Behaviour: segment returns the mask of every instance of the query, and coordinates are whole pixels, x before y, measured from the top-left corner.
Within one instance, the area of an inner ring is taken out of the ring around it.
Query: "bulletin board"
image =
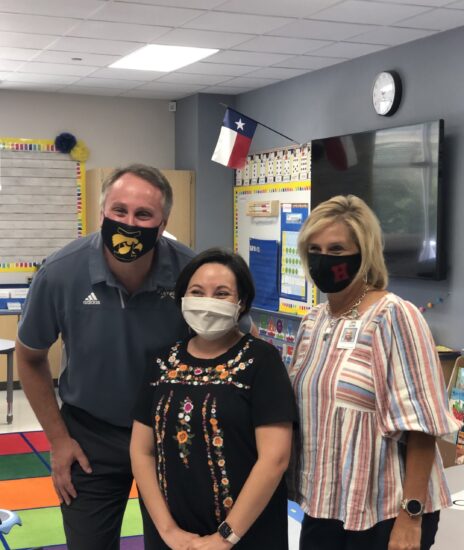
[[[289,209],[293,205],[306,205],[310,210],[311,184],[308,179],[303,181],[238,186],[234,187],[234,249],[249,263],[250,257],[249,248],[251,239],[281,240],[281,205],[288,205]],[[300,301],[280,299],[279,311],[300,315],[304,315],[315,302],[315,293],[312,286],[308,284],[308,290],[305,302]],[[266,217],[254,217],[246,214],[250,203],[272,201],[279,201],[279,208],[276,216]],[[260,285],[258,280],[255,285]]]
[[[0,240],[0,272],[33,272],[48,255],[73,240],[86,234],[85,219],[85,163],[71,159],[69,155],[56,151],[54,141],[29,139],[0,138],[0,230],[2,236]]]

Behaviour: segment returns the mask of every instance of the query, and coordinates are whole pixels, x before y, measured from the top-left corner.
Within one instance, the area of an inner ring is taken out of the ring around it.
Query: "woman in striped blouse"
[[[300,325],[290,375],[298,403],[300,418],[300,443],[292,472],[293,497],[305,511],[300,540],[300,550],[428,550],[433,544],[438,525],[439,510],[451,504],[441,459],[435,443],[435,437],[457,431],[458,425],[448,411],[446,391],[432,336],[421,314],[415,306],[386,290],[388,276],[384,261],[381,230],[377,218],[365,203],[356,196],[336,196],[315,208],[301,230],[298,243],[300,255],[307,274],[318,288],[327,295],[329,301],[311,309]]]

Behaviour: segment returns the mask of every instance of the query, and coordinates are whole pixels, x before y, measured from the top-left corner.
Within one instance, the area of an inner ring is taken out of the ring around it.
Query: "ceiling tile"
[[[300,54],[315,50],[321,47],[331,43],[331,42],[320,40],[313,40],[283,37],[265,36],[261,36],[247,41],[239,45],[234,47],[234,50],[238,50],[258,52],[271,52],[285,54]]]
[[[35,33],[38,29],[42,34],[59,35],[65,33],[76,25],[76,20],[68,18],[48,17],[42,16],[21,14],[1,13],[0,18],[0,31],[28,33]]]
[[[119,59],[120,55],[110,55],[86,53],[81,52],[78,54],[74,53],[76,52],[48,50],[44,50],[33,60],[37,61],[55,63],[68,63],[66,62],[78,63],[90,66],[97,66],[95,67],[107,66]],[[83,59],[80,61],[76,60],[72,62],[72,59],[77,57]]]
[[[0,71],[14,71],[18,68],[24,63],[23,61],[19,61],[9,60],[0,59]]]
[[[165,27],[154,26],[134,24],[119,23],[100,21],[85,21],[75,26],[68,34],[68,36],[92,38],[115,40],[123,39],[124,41],[149,42],[164,34],[169,30]]]
[[[127,69],[107,68],[102,69],[98,69],[92,76],[94,78],[100,78],[119,79],[137,81],[150,81],[160,77],[167,73],[155,71],[148,71]]]
[[[369,54],[385,49],[386,46],[351,42],[338,42],[322,48],[316,52],[318,55],[330,57],[351,59]]]
[[[104,40],[100,40],[87,38],[63,37],[56,41],[53,45],[53,49],[62,51],[81,52],[118,55],[119,56],[126,55],[141,47],[142,43],[138,44],[134,42]]]
[[[122,90],[117,88],[102,88],[92,87],[78,86],[72,85],[61,89],[60,93],[92,95],[106,96],[111,97],[119,96],[122,92]]]
[[[0,31],[0,47],[24,47],[25,43],[31,48],[45,48],[57,40],[57,36],[34,34],[29,34],[9,32]]]
[[[346,0],[346,1],[321,11],[311,17],[312,19],[319,20],[355,23],[387,25],[393,24],[406,18],[420,14],[429,10],[425,7],[404,5],[402,4],[382,4],[375,2],[367,2],[360,0]]]
[[[67,92],[130,97],[158,97],[170,100],[196,93],[240,93],[400,44],[464,25],[464,0],[287,0],[280,2],[273,0],[82,0],[71,2],[60,0],[0,0],[0,77],[10,89],[60,90],[65,87]],[[221,51],[205,60],[169,73],[109,69],[108,65],[146,44],[151,43],[217,48]]]
[[[180,26],[201,14],[202,12],[198,10],[147,5],[136,3],[107,2],[106,6],[93,15],[91,19],[98,20],[129,23],[136,23],[174,27]]]
[[[223,4],[224,0],[116,0],[116,3],[120,2],[129,3],[148,4],[160,6],[179,7],[183,7],[199,9],[211,9],[222,4]]]
[[[219,6],[216,10],[220,11],[279,16],[307,17],[333,4],[340,2],[340,0],[285,0],[285,2],[278,2],[266,0],[229,0]]]
[[[283,80],[299,76],[306,73],[306,69],[297,69],[278,67],[269,67],[265,68],[256,70],[249,74],[250,77],[264,78],[268,78],[278,80]]]
[[[221,82],[225,82],[231,78],[230,76],[206,75],[197,74],[177,73],[171,73],[157,80],[157,82],[168,83],[176,83],[198,85],[215,85]]]
[[[34,61],[25,63],[20,67],[20,72],[27,73],[45,74],[52,75],[86,76],[94,72],[97,68],[76,64],[75,65],[71,64],[45,63]]]
[[[63,17],[84,18],[96,10],[106,5],[106,0],[81,0],[72,2],[60,0],[0,0],[0,12],[7,12],[54,16],[55,17]]]
[[[262,34],[273,30],[291,22],[292,20],[288,18],[281,18],[256,15],[237,14],[217,12],[209,12],[191,21],[188,24],[182,25],[186,28],[190,28],[217,31]]]
[[[13,60],[23,60],[25,61],[31,59],[35,56],[40,53],[41,50],[37,49],[16,48],[4,47],[0,47],[0,59]]]
[[[159,90],[147,90],[135,89],[121,93],[119,97],[133,98],[146,99],[155,99],[172,100],[181,99],[182,97],[186,97],[191,94],[187,92],[180,92],[177,94],[170,92],[163,91]]]
[[[141,81],[118,79],[100,78],[96,78],[88,77],[73,83],[77,86],[94,87],[112,88],[129,89],[135,87],[143,83]]]
[[[307,56],[303,55],[301,56],[296,56],[289,58],[283,62],[275,64],[278,67],[284,67],[301,69],[314,70],[320,69],[337,63],[347,61],[343,58],[335,58],[312,56]]]
[[[246,34],[208,31],[182,28],[178,28],[168,32],[161,37],[153,42],[168,45],[174,45],[226,49],[250,39],[250,35]]]
[[[437,9],[425,14],[402,21],[401,26],[434,30],[441,31],[447,30],[464,24],[464,11],[462,10],[437,8]]]
[[[49,75],[29,73],[19,73],[15,72],[10,74],[7,81],[14,82],[22,82],[39,83],[51,85],[64,85],[71,84],[77,81],[79,77],[64,75]]]
[[[167,99],[179,99],[196,93],[205,88],[205,86],[201,85],[174,84],[170,83],[163,83],[156,81],[137,88],[137,90],[159,92],[158,97],[163,97]]]
[[[450,0],[393,0],[366,0],[370,1],[383,3],[398,4],[407,4],[423,6],[434,7],[440,7],[445,5],[450,4]]]
[[[178,71],[180,73],[203,74],[208,75],[231,76],[238,76],[252,72],[257,68],[253,66],[243,65],[229,65],[221,63],[213,63],[199,62],[183,68]]]
[[[279,28],[267,34],[274,36],[284,36],[328,40],[332,41],[339,40],[344,40],[351,38],[369,30],[375,30],[381,27],[343,23],[305,20],[301,20]]]
[[[434,32],[430,30],[412,29],[408,28],[392,27],[386,27],[376,30],[361,34],[350,40],[371,44],[380,44],[390,46],[402,44],[411,41],[426,37]]]
[[[55,92],[63,87],[60,85],[56,85],[38,82],[12,82],[2,81],[0,84],[0,90],[16,90],[20,91],[22,90],[38,92],[51,93]]]
[[[205,88],[201,93],[215,94],[232,95],[237,95],[251,90],[252,88],[241,87],[231,86],[223,85],[225,86],[216,85],[218,86],[213,86]]]
[[[238,77],[231,80],[227,82],[227,85],[239,87],[250,88],[255,89],[263,87],[272,84],[276,83],[278,81],[275,79],[268,79],[254,78],[246,76]]]
[[[282,61],[288,57],[287,55],[282,55],[270,53],[241,52],[230,50],[228,51],[220,52],[211,56],[205,60],[205,63],[218,63],[261,66],[266,66],[278,63],[278,62]]]

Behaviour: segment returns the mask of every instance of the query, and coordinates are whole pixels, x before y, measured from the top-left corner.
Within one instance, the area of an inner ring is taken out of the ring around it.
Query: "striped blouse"
[[[332,327],[325,303],[313,308],[301,322],[290,375],[298,403],[300,418],[300,454],[290,478],[294,477],[293,496],[307,515],[342,520],[346,530],[366,530],[381,521],[398,516],[405,470],[405,432],[417,431],[439,436],[455,432],[459,427],[450,413],[441,369],[431,334],[422,315],[415,306],[389,292],[360,316],[361,326],[354,349],[343,349],[339,347],[347,328],[344,319],[339,319]],[[441,457],[436,449],[425,508],[426,513],[451,505],[450,495],[445,482]]]

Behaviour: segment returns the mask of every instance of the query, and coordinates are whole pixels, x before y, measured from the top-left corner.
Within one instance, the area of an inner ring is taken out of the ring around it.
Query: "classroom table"
[[[7,389],[6,393],[7,407],[7,423],[11,425],[13,418],[13,356],[15,348],[15,340],[0,339],[0,355],[7,355]]]

